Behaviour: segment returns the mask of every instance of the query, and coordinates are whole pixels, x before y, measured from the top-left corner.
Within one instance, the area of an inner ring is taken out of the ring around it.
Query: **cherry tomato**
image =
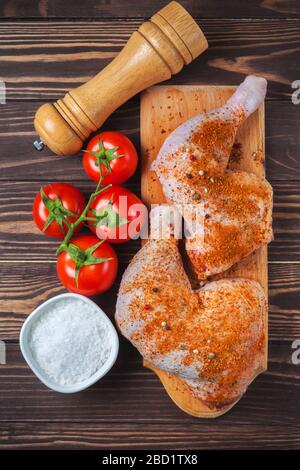
[[[33,218],[35,223],[40,230],[47,235],[56,238],[63,238],[68,228],[64,220],[65,217],[70,222],[75,222],[82,212],[86,204],[85,198],[83,195],[77,188],[70,184],[66,183],[52,183],[41,188],[41,190],[35,197],[33,205]],[[75,232],[78,232],[82,227],[82,223],[76,228]]]
[[[124,135],[117,132],[110,131],[97,134],[88,142],[86,149],[83,155],[83,165],[84,169],[90,178],[97,182],[100,180],[100,165],[103,177],[103,185],[111,184],[121,184],[130,178],[134,173],[137,167],[138,161],[138,156],[135,148],[132,142]]]
[[[114,249],[108,243],[104,241],[94,250],[91,248],[100,243],[99,240],[95,235],[82,235],[70,241],[73,248],[71,255],[68,251],[62,251],[57,260],[57,273],[60,280],[67,289],[73,292],[88,296],[93,296],[104,292],[110,288],[114,282],[117,274],[118,264],[117,256]],[[91,262],[92,264],[83,265],[78,269],[76,277],[76,267],[77,265],[75,260],[77,256],[76,251],[74,257],[74,246],[80,249],[80,256],[78,256],[79,264]],[[100,258],[111,258],[97,264],[96,261]],[[92,249],[92,253],[87,252]],[[95,258],[95,263],[93,263],[93,258]]]
[[[97,196],[92,202],[88,216],[95,219],[88,221],[89,227],[100,239],[104,239],[112,243],[123,243],[132,238],[136,238],[139,234],[147,218],[147,210],[145,206],[139,198],[129,190],[121,186],[113,185]]]

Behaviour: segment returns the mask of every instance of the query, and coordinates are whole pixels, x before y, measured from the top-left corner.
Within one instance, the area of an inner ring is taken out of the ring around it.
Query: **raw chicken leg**
[[[266,95],[266,79],[249,75],[224,106],[211,112],[194,117],[177,128],[165,141],[152,167],[157,173],[168,201],[180,205],[188,231],[186,246],[187,252],[197,272],[199,279],[204,279],[209,276],[224,271],[262,245],[272,240],[272,189],[266,180],[245,172],[233,172],[226,169],[237,130],[243,121],[258,108]],[[191,210],[183,211],[186,204],[196,205],[202,220],[199,231],[193,232],[194,216]]]
[[[118,297],[116,312],[116,321],[121,331],[137,348],[143,357],[161,369],[180,376],[196,396],[211,408],[218,409],[235,402],[245,391],[257,373],[264,368],[265,340],[265,326],[264,321],[267,306],[264,292],[257,282],[243,279],[223,280],[210,283],[198,291],[193,291],[182,264],[176,241],[172,238],[163,240],[149,240],[133,259],[123,276]]]

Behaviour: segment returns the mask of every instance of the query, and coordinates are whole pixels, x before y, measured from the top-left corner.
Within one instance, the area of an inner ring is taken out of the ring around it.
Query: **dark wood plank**
[[[34,261],[38,262],[55,261],[55,251],[58,245],[56,240],[44,236],[36,227],[32,219],[32,204],[35,196],[43,183],[39,181],[16,181],[12,182],[2,181],[0,189],[0,251],[1,261]],[[300,220],[299,216],[300,198],[300,182],[294,181],[274,181],[273,185],[274,189],[274,221],[275,239],[271,244],[269,250],[269,260],[273,262],[280,261],[300,261]],[[140,245],[140,241],[131,241],[130,243],[117,246],[120,262],[125,263],[129,261]],[[76,185],[87,195],[95,188],[93,182],[76,181]],[[140,193],[140,183],[137,175],[127,186],[136,193]]]
[[[33,120],[34,114],[40,103],[27,103],[9,103],[1,108],[0,127],[0,180],[58,180],[73,181],[86,179],[86,175],[82,168],[80,156],[66,157],[56,157],[46,148],[40,153],[33,149],[32,143],[36,136],[33,127]],[[300,158],[299,154],[300,142],[300,135],[298,131],[300,124],[300,115],[298,107],[289,102],[270,102],[266,102],[266,157],[267,177],[271,180],[300,180]],[[139,98],[134,98],[124,105],[111,116],[103,126],[103,130],[116,130],[126,133],[139,150]],[[138,182],[140,177],[136,176],[133,181]]]
[[[53,100],[61,96],[69,89],[87,80],[111,61],[117,54],[127,41],[131,33],[142,23],[138,20],[126,21],[106,20],[108,21],[29,22],[0,22],[1,76],[7,87],[7,99],[12,100]],[[298,53],[300,41],[299,19],[266,19],[260,20],[204,19],[200,22],[209,42],[210,48],[189,66],[184,68],[180,73],[172,78],[172,83],[189,84],[199,83],[206,84],[238,84],[245,74],[255,73],[264,75],[269,81],[269,98],[281,98],[290,99],[291,84],[299,75]]]
[[[70,424],[63,423],[55,424],[39,424],[17,423],[0,425],[0,449],[69,450],[107,450],[107,455],[117,449],[185,450],[248,449],[248,450],[259,449],[294,450],[299,449],[300,441],[300,431],[298,426],[290,426],[282,428],[267,425],[249,426],[236,425],[225,429],[219,422],[209,423],[200,423],[192,422],[186,430],[180,423],[163,425],[153,424],[115,424],[76,423]]]
[[[31,221],[31,206],[34,195],[42,182],[61,179],[78,182],[80,188],[88,193],[93,187],[82,170],[80,157],[68,158],[55,157],[46,149],[41,155],[34,152],[31,145],[34,135],[32,124],[35,109],[44,101],[61,97],[66,91],[91,77],[116,55],[142,20],[166,3],[159,0],[140,2],[113,0],[94,0],[66,2],[4,0],[0,6],[0,16],[7,18],[32,17],[107,18],[103,21],[4,21],[0,22],[1,78],[6,81],[9,104],[1,107],[0,128],[0,241],[0,338],[7,341],[7,365],[1,366],[0,383],[0,448],[80,449],[145,448],[159,449],[250,448],[299,448],[299,392],[300,382],[299,367],[291,363],[292,341],[300,336],[300,263],[299,216],[300,192],[299,149],[300,145],[298,108],[290,103],[291,82],[299,77],[297,55],[300,39],[298,19],[282,19],[288,17],[300,18],[299,2],[280,0],[224,0],[181,1],[198,19],[210,42],[210,50],[173,79],[172,83],[208,83],[237,84],[245,73],[262,73],[270,81],[266,110],[267,156],[267,173],[275,188],[275,239],[270,248],[269,281],[270,293],[269,370],[253,383],[239,404],[229,414],[213,422],[198,421],[182,413],[171,401],[154,375],[142,367],[140,356],[126,340],[121,339],[121,349],[117,364],[104,379],[87,391],[67,397],[48,390],[33,376],[21,356],[17,340],[22,322],[29,312],[47,298],[64,291],[55,274],[55,243],[38,233]],[[139,101],[136,97],[115,113],[104,128],[124,131],[138,146],[139,118]],[[118,280],[109,292],[95,299],[109,315],[113,317],[120,275],[139,245],[138,241],[117,248],[121,264]],[[138,173],[127,185],[138,193],[140,184]],[[264,19],[238,20],[241,16]],[[125,16],[132,20],[121,20]]]
[[[34,114],[41,103],[31,103],[9,103],[1,108],[0,125],[0,144],[1,148],[0,159],[0,179],[7,180],[13,180],[17,179],[26,180],[60,180],[60,179],[72,181],[81,180],[87,177],[82,167],[81,160],[81,156],[63,157],[54,156],[49,149],[45,148],[42,152],[38,152],[33,148],[32,143],[36,137],[33,125]],[[124,133],[133,141],[137,148],[139,147],[139,99],[135,98],[119,109],[109,118],[105,124],[105,130],[116,130]]]
[[[24,262],[18,263],[0,263],[0,271],[2,280],[0,288],[0,339],[6,339],[8,338],[16,340],[18,338],[21,325],[28,314],[41,303],[45,300],[66,291],[57,278],[55,261],[51,262],[43,262],[37,263],[28,261]],[[122,273],[127,265],[120,263],[118,277],[115,283],[109,291],[94,299],[103,309],[106,313],[113,317],[118,289]]]
[[[155,375],[148,370],[143,368],[141,358],[137,352],[126,340],[122,338],[119,357],[112,371],[91,388],[83,392],[67,396],[50,391],[33,375],[22,358],[17,344],[7,343],[7,365],[1,367],[0,384],[1,390],[0,413],[0,422],[2,426],[9,422],[19,421],[36,423],[44,421],[51,422],[87,422],[109,423],[106,428],[108,432],[114,422],[118,424],[127,422],[140,423],[165,423],[180,424],[186,435],[185,442],[189,441],[189,426],[198,423],[199,427],[209,422],[195,419],[185,414],[173,404]],[[299,397],[300,385],[299,366],[291,365],[291,341],[270,341],[269,370],[255,380],[237,406],[227,414],[210,423],[209,430],[215,429],[220,425],[226,430],[227,426],[244,425],[271,425],[285,427],[299,424]],[[60,435],[63,425],[57,425],[57,431]]]
[[[276,261],[268,265],[269,283],[269,339],[276,340],[284,339],[291,342],[300,337],[300,308],[298,311],[300,291],[300,262],[290,263],[281,263]],[[300,368],[298,368],[298,375],[300,379]]]
[[[16,262],[0,262],[0,276],[1,280],[0,291],[0,339],[8,339],[17,340],[22,323],[28,314],[41,303],[51,297],[65,291],[58,279],[56,273],[55,261],[51,262],[32,262],[23,260]],[[290,341],[300,337],[300,263],[275,263],[269,263],[269,336],[271,340]],[[95,298],[96,302],[113,318],[120,278],[127,264],[121,262],[118,279],[110,291]]]
[[[41,17],[45,18],[60,17],[77,18],[75,17],[92,18],[129,17],[149,17],[159,9],[166,5],[166,0],[143,0],[143,2],[138,2],[134,0],[86,0],[83,2],[80,0],[72,0],[72,2],[63,2],[60,0],[46,0],[42,1],[34,0],[30,0],[25,2],[21,0],[2,0],[0,8],[0,16],[11,18]],[[295,0],[221,0],[203,0],[199,1],[187,0],[180,0],[180,2],[193,16],[206,17],[227,17],[232,18],[255,17],[275,17],[300,16],[299,3]]]
[[[266,103],[265,110],[266,150],[266,171],[267,177],[270,181],[275,180],[300,180],[300,156],[299,152],[300,144],[300,136],[298,131],[300,124],[300,119],[299,106],[290,103],[279,102],[277,103]]]
[[[275,238],[269,248],[269,260],[274,262],[290,260],[291,262],[300,261],[300,246],[299,241],[300,227],[299,223],[300,191],[300,183],[297,181],[289,181],[287,182],[279,181],[272,183],[274,191],[274,199],[273,222],[274,234]]]

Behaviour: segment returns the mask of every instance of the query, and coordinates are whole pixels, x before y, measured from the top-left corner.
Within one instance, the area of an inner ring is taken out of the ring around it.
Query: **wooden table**
[[[39,234],[31,220],[31,207],[34,196],[43,183],[60,180],[73,182],[87,194],[93,187],[82,169],[80,157],[54,157],[48,149],[39,154],[32,149],[34,112],[41,103],[61,97],[68,89],[88,79],[113,58],[144,19],[167,2],[156,0],[138,2],[132,0],[40,1],[2,0],[0,7],[0,78],[5,81],[7,89],[7,105],[0,105],[0,167],[1,189],[0,229],[1,239],[0,274],[0,339],[7,343],[7,364],[0,366],[0,448],[69,449],[129,449],[300,448],[300,365],[292,365],[292,342],[300,336],[300,107],[291,103],[292,81],[300,79],[299,60],[300,36],[300,9],[298,0],[239,1],[225,0],[182,1],[183,5],[197,18],[209,40],[209,50],[172,79],[172,84],[238,84],[248,72],[261,74],[270,80],[266,105],[266,159],[267,175],[275,190],[274,218],[275,238],[269,249],[269,291],[270,295],[269,330],[269,369],[252,384],[245,396],[231,412],[215,421],[202,421],[185,415],[171,402],[156,377],[141,366],[141,358],[129,343],[122,339],[118,362],[111,373],[86,392],[71,396],[59,395],[45,388],[29,370],[20,354],[18,339],[20,328],[27,315],[44,300],[64,291],[56,277],[55,266],[55,242]],[[139,146],[139,100],[137,96],[113,114],[104,127],[126,133]],[[139,247],[138,241],[118,247],[121,268],[119,279],[128,262]],[[103,309],[113,317],[118,283],[111,290],[96,300]],[[139,193],[140,179],[138,173],[127,186]]]

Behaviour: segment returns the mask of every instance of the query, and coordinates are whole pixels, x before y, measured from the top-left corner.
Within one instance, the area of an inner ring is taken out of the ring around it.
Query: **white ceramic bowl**
[[[73,393],[81,391],[89,387],[103,377],[112,367],[117,359],[119,348],[119,342],[118,335],[115,328],[110,320],[100,307],[96,305],[93,301],[81,295],[72,293],[66,293],[54,297],[41,304],[28,316],[23,325],[20,334],[20,347],[23,355],[27,363],[31,369],[40,380],[43,383],[52,390],[62,393]],[[97,372],[87,379],[77,384],[68,386],[60,385],[52,381],[39,366],[32,356],[29,346],[28,341],[30,330],[33,323],[48,307],[63,298],[79,299],[93,307],[96,314],[100,315],[107,325],[110,331],[111,343],[111,352],[109,358]]]

